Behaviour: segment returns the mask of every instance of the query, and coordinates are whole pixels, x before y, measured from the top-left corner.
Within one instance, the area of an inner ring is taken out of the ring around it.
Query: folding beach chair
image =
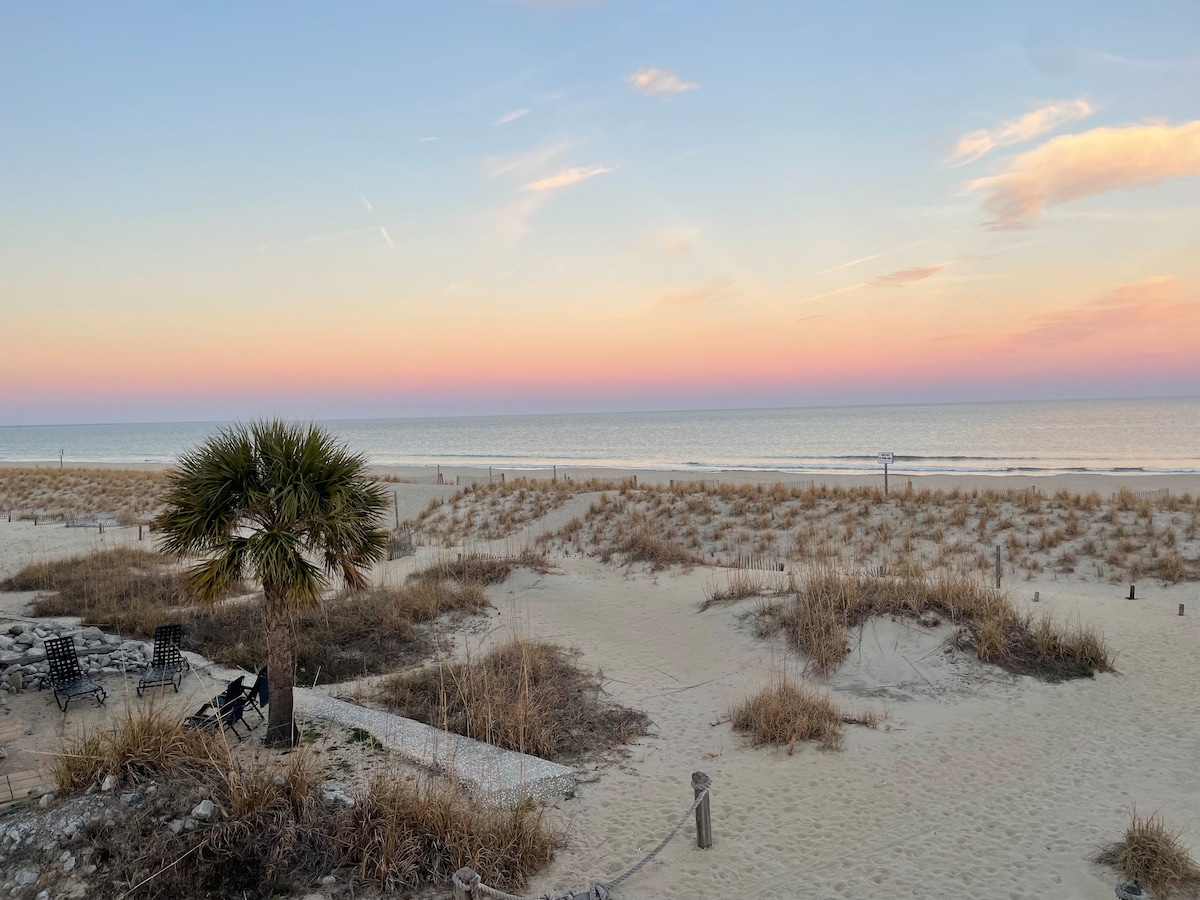
[[[182,637],[182,626],[177,624],[156,627],[154,637],[151,665],[142,675],[137,686],[137,694],[141,697],[146,687],[171,685],[177,693],[181,684],[184,672],[188,666],[180,648]]]
[[[183,723],[185,727],[214,730],[227,729],[233,732],[240,742],[244,738],[237,729],[238,722],[246,727],[248,736],[251,727],[243,720],[246,700],[242,677],[235,678],[220,696],[205,704],[194,714],[185,718]]]
[[[265,721],[265,716],[261,708],[269,704],[269,685],[267,673],[267,667],[263,666],[259,671],[253,684],[245,688],[245,709],[255,712],[260,720],[255,726],[248,726],[252,728]]]
[[[100,704],[104,703],[106,696],[105,689],[84,675],[80,668],[75,646],[70,638],[54,638],[43,641],[50,669],[50,679],[56,703],[62,712],[66,712],[71,700],[90,696]]]

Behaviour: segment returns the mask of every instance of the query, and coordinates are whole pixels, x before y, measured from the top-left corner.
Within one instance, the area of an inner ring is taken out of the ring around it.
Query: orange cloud
[[[1083,119],[1093,114],[1094,108],[1084,99],[1051,104],[1004,123],[992,130],[980,130],[969,133],[959,139],[948,161],[955,165],[962,165],[978,159],[996,147],[1008,146],[1030,140],[1067,122]]]
[[[900,270],[866,280],[861,284],[879,287],[902,287],[908,284],[924,280],[936,274],[945,268],[945,264],[937,264]]]
[[[1177,279],[1168,277],[1154,277],[1137,282],[1118,286],[1109,295],[1080,307],[1048,313],[1036,318],[1029,329],[1014,337],[1017,342],[1058,343],[1083,340],[1114,331],[1127,332],[1144,327],[1174,323],[1200,318],[1200,302],[1177,302],[1182,287]]]
[[[714,299],[724,296],[727,292],[730,282],[726,279],[718,279],[705,285],[677,291],[666,292],[657,296],[652,306],[658,309],[680,309],[690,307],[709,299]]]
[[[1200,119],[1179,126],[1147,125],[1095,129],[1081,134],[1058,137],[1033,150],[1017,156],[1003,174],[973,180],[967,184],[967,190],[984,192],[983,209],[992,216],[985,224],[994,229],[1022,228],[1045,208],[1096,195],[1124,187],[1159,182],[1167,178],[1200,174]]]
[[[523,190],[537,192],[562,188],[604,174],[612,172],[613,168],[597,166],[578,167],[565,170],[555,175],[535,181],[524,186]]]

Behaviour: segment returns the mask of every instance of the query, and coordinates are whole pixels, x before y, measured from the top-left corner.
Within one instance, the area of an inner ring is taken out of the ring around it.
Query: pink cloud
[[[1095,129],[1081,134],[1058,137],[1013,159],[1004,173],[968,182],[967,190],[983,192],[982,208],[991,216],[986,224],[993,229],[1023,228],[1046,208],[1127,187],[1157,183],[1169,178],[1200,174],[1200,119],[1177,126],[1145,125]]]
[[[936,274],[945,268],[945,264],[937,264],[900,270],[865,280],[862,284],[878,287],[902,287],[906,285],[924,280]]]
[[[1059,343],[1085,340],[1102,334],[1117,331],[1126,332],[1145,327],[1197,320],[1200,316],[1200,301],[1178,302],[1182,286],[1176,278],[1154,277],[1137,282],[1120,285],[1105,297],[1082,306],[1048,313],[1036,318],[1028,329],[1013,339],[1018,342]]]

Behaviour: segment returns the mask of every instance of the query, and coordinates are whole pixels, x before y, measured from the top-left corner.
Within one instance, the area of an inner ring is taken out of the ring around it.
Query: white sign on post
[[[878,463],[882,465],[890,465],[894,463],[894,456],[893,452],[879,452],[877,455]]]

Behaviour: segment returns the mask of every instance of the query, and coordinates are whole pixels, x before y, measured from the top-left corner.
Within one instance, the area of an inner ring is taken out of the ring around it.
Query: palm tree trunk
[[[289,747],[295,745],[296,731],[293,721],[293,695],[295,664],[295,644],[293,624],[286,589],[276,585],[264,585],[266,616],[266,639],[269,686],[268,727],[265,742],[268,746]]]

